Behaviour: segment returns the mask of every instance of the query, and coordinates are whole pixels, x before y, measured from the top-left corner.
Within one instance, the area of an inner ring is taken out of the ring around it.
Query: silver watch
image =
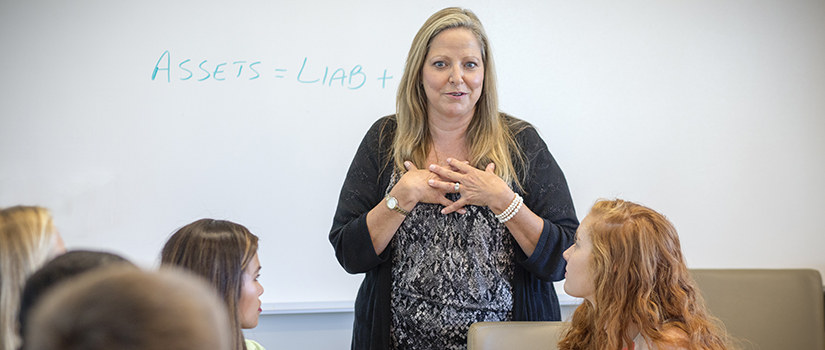
[[[410,213],[399,206],[398,207],[398,202],[397,198],[388,194],[386,198],[386,203],[388,208],[402,214],[402,215],[406,216]]]

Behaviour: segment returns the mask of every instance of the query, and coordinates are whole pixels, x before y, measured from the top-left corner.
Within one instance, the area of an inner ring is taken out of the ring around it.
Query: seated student
[[[228,308],[233,350],[249,350],[264,349],[261,345],[254,341],[244,339],[242,330],[257,327],[261,304],[259,298],[264,289],[258,281],[261,266],[257,254],[258,238],[245,227],[229,221],[208,219],[201,219],[181,228],[171,236],[163,248],[161,255],[161,266],[179,266],[205,278],[216,288]]]
[[[48,210],[44,208],[31,206],[16,206],[0,210],[0,350],[15,350],[19,346],[17,316],[20,300],[20,296],[26,279],[37,269],[49,260],[65,251],[63,240],[53,224],[52,218]]]
[[[577,230],[575,244],[564,252],[563,256],[567,262],[564,290],[568,295],[584,298],[582,305],[577,308],[572,317],[571,326],[563,335],[558,349],[626,349],[631,350],[660,349],[728,349],[726,335],[707,311],[697,288],[686,267],[675,228],[664,216],[646,207],[627,201],[618,199],[597,201]]]
[[[210,287],[202,280],[185,271],[168,269],[156,272],[146,272],[136,268],[112,267],[89,272],[56,287],[47,293],[33,310],[25,335],[24,350],[108,350],[115,349],[138,350],[180,350],[229,349],[228,320],[221,302]]]
[[[18,317],[20,329],[20,334],[24,334],[26,322],[33,307],[49,290],[62,283],[73,279],[84,273],[100,268],[121,265],[135,267],[135,265],[118,255],[106,252],[82,250],[74,250],[61,255],[48,262],[28,278],[22,293]]]

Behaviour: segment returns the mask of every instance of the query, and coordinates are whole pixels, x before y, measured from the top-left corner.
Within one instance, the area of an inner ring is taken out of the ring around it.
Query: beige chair
[[[468,333],[468,350],[555,350],[561,334],[569,324],[568,322],[514,322],[480,322],[472,324]]]
[[[825,308],[823,304],[823,287],[821,277],[817,270],[804,269],[694,269],[690,271],[696,281],[705,299],[710,312],[724,323],[729,334],[739,341],[743,349],[777,350],[790,349],[825,349]]]

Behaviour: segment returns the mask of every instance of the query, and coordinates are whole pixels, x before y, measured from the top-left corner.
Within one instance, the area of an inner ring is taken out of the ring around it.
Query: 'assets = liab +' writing
[[[308,62],[308,58],[304,57],[298,69],[297,61],[294,70],[278,67],[270,67],[258,60],[252,60],[220,61],[216,63],[203,59],[199,63],[188,58],[181,60],[174,66],[171,53],[167,50],[163,52],[155,65],[151,75],[152,81],[165,81],[169,84],[173,81],[194,81],[199,82],[210,81],[243,80],[249,81],[268,78],[279,79],[293,79],[300,84],[317,84],[332,87],[338,87],[356,90],[371,84],[367,71],[360,65],[354,65],[351,69],[311,66]],[[387,87],[387,80],[394,78],[387,74],[387,69],[383,69],[382,73],[373,77],[375,85],[383,89]]]

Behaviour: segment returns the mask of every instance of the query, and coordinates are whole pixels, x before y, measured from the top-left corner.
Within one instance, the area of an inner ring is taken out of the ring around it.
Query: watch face
[[[397,199],[394,197],[388,197],[387,200],[387,204],[388,208],[393,209],[397,207]]]

